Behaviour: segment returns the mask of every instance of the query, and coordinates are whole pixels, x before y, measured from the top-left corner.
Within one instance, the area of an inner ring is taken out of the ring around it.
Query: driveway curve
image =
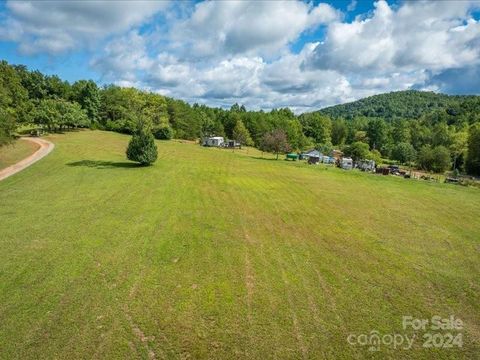
[[[40,138],[28,137],[22,137],[21,140],[34,142],[40,146],[38,150],[26,158],[22,160],[15,164],[1,170],[0,171],[0,181],[19,172],[24,169],[41,159],[47,155],[53,150],[55,145],[49,141]]]

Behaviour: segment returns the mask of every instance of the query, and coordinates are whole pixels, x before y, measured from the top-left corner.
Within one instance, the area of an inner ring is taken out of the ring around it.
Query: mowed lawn
[[[39,147],[39,145],[35,143],[28,141],[21,140],[17,140],[13,143],[5,146],[0,147],[0,170],[7,167],[12,165],[34,153]]]
[[[476,189],[366,174],[275,160],[252,149],[235,151],[200,147],[190,143],[158,142],[159,158],[153,167],[137,167],[126,161],[124,154],[129,137],[109,132],[85,131],[47,137],[57,145],[52,153],[34,165],[0,183],[0,359],[81,359],[146,358],[289,359],[411,358],[432,359],[478,358],[480,343],[480,191]],[[414,334],[413,330],[402,330],[402,315],[424,319],[437,315],[445,318],[453,315],[464,322],[462,349],[424,349],[421,330],[411,350],[396,350],[384,345],[378,353],[346,342],[349,334]]]

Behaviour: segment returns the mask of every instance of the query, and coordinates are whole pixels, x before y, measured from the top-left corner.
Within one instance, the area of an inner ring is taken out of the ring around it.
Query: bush
[[[164,125],[153,129],[153,134],[156,139],[164,140],[168,140],[172,139],[174,134],[173,130],[170,126],[166,125]]]
[[[438,173],[443,172],[450,167],[451,163],[450,153],[448,149],[443,146],[438,146],[432,149],[430,146],[423,146],[420,150],[418,157],[418,164],[423,170],[433,171]]]
[[[372,149],[367,157],[370,161],[371,160],[375,161],[376,164],[380,164],[382,161],[381,155],[379,151],[375,149]]]
[[[399,162],[403,164],[411,162],[415,160],[416,156],[416,152],[412,145],[410,143],[400,142],[394,146],[391,156],[394,160],[398,160]]]
[[[151,132],[147,130],[143,129],[138,132],[134,134],[128,145],[126,153],[128,159],[133,161],[138,162],[143,165],[149,165],[156,161],[157,157],[157,147],[155,143],[154,138]]]
[[[350,157],[356,162],[367,158],[370,152],[369,151],[369,145],[365,143],[357,141],[350,145],[345,148],[344,151],[345,156],[349,156]]]

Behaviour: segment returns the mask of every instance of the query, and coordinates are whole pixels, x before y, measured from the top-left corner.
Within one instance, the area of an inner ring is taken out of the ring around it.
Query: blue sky
[[[133,86],[189,101],[227,107],[236,101],[254,109],[289,106],[298,113],[379,93],[413,88],[455,94],[480,93],[480,82],[475,80],[480,72],[480,1],[459,1],[411,2],[343,0],[322,2],[280,1],[155,2],[101,1],[5,1],[0,3],[0,58],[51,74],[57,74],[68,81],[89,78],[101,84],[114,83],[123,86]]]

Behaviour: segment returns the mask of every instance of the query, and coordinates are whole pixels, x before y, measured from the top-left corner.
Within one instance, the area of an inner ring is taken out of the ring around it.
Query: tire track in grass
[[[248,281],[254,281],[250,258],[245,243],[251,240],[245,225],[246,219],[243,206],[238,205],[239,194],[226,186],[225,179],[238,176],[238,157],[227,153],[219,152],[217,163],[221,161],[221,166],[216,167],[215,177],[208,177],[214,184],[208,187],[208,199],[215,199],[214,204],[217,209],[217,213],[222,213],[226,223],[224,231],[234,236],[228,239],[225,245],[229,248],[225,266],[221,272],[227,274],[228,284],[235,284],[229,290],[235,294],[238,302],[232,315],[232,319],[228,319],[228,333],[235,338],[233,342],[233,353],[237,356],[242,355],[248,358],[250,349],[253,343],[253,335],[252,331],[253,317],[251,312],[253,297],[253,282],[247,285]],[[235,286],[237,279],[245,284],[247,297],[246,304],[243,302],[244,294],[241,286]],[[247,323],[247,331],[242,329],[245,325],[245,318]],[[225,204],[232,205],[225,210]]]
[[[281,275],[281,279],[283,283],[284,292],[289,309],[293,333],[296,340],[297,346],[304,359],[308,358],[308,351],[302,331],[297,313],[295,309],[295,305],[292,296],[286,269],[287,267],[280,252],[279,248],[282,241],[278,235],[277,236],[278,228],[269,220],[270,218],[268,215],[264,224],[269,228],[269,232],[272,236],[272,240],[275,245],[274,250],[275,257],[268,257],[275,261],[276,265],[275,267],[280,270]],[[264,264],[263,268],[265,269],[271,266],[272,261],[268,261],[264,257]],[[266,194],[261,193],[256,196],[256,199],[261,200],[265,198]],[[278,212],[278,206],[275,202],[274,207]],[[278,181],[278,177],[273,177],[277,183]],[[283,186],[283,182],[281,179],[280,182]],[[256,188],[252,186],[248,186],[251,188]]]
[[[296,313],[296,307],[293,300],[287,275],[285,269],[292,267],[287,265],[285,258],[278,250],[276,257],[282,269],[282,276],[285,286],[288,290],[287,300],[289,302],[294,331],[297,339],[298,344],[304,358],[308,358],[309,354],[309,349],[305,341],[298,317]],[[296,260],[296,256],[298,249],[292,247],[292,239],[286,239],[284,242],[288,249],[288,255],[292,261],[296,274],[300,274],[299,279],[303,289],[303,293],[307,294],[307,306],[313,314],[315,325],[314,327],[318,330],[320,328],[320,318],[318,308],[311,294],[307,285],[308,281],[303,273],[302,269]],[[288,213],[288,206],[291,201],[298,201],[302,196],[301,186],[297,186],[285,194],[284,201],[275,203],[275,209],[278,214]],[[285,176],[280,181],[283,186],[287,186],[297,179]],[[287,229],[287,233],[290,232],[290,225],[282,218],[283,226]],[[280,242],[280,238],[275,241]],[[304,220],[301,221],[303,226]],[[307,217],[309,211],[307,211]]]
[[[289,191],[284,191],[281,201],[274,201],[274,214],[279,221],[279,224],[271,224],[271,228],[270,232],[275,235],[280,228],[284,227],[288,233],[292,229],[285,218],[281,214],[287,214],[289,204],[297,202],[305,194],[302,194],[303,186],[291,187],[292,183],[296,183],[296,174],[292,174],[288,173],[281,177],[276,176],[272,176],[273,172],[273,164],[266,171],[270,179],[274,179],[281,189],[289,189]],[[277,246],[276,257],[277,262],[282,270],[282,278],[287,292],[287,299],[289,304],[293,327],[299,348],[304,358],[308,357],[309,351],[300,325],[300,321],[297,315],[286,272],[287,266],[283,256],[279,250],[279,246]],[[317,308],[308,290],[304,292],[308,294],[307,299],[309,309]],[[295,273],[302,274],[302,269],[295,262]],[[319,322],[319,315],[318,311],[312,310],[318,314],[315,316],[317,325]],[[276,237],[274,241],[279,244],[283,242],[280,238]],[[306,289],[304,277],[302,275],[303,288]],[[293,178],[287,175],[294,175]]]
[[[290,291],[288,291],[287,298],[290,308],[294,332],[296,338],[304,360],[308,358],[308,352],[309,354],[308,348],[305,342],[304,336],[302,332],[293,301],[291,296]],[[282,268],[282,275],[284,283],[287,288],[289,287],[289,283],[286,276],[284,268]]]
[[[329,308],[334,315],[343,332],[346,333],[346,328],[344,322],[340,316],[335,303],[334,297],[331,292],[328,285],[319,272],[315,267],[316,282],[321,287]],[[288,200],[283,202],[284,203],[277,204],[277,211],[280,213],[289,211],[287,205],[292,201],[297,201],[301,196],[300,192],[301,186],[297,186],[291,192],[287,192],[285,196]],[[296,260],[298,256],[298,252],[296,248],[292,248],[292,244],[290,239],[289,252],[288,250],[289,255],[292,260],[298,274],[301,274],[301,268]],[[303,229],[307,228],[310,229],[316,224],[305,224],[304,218],[314,217],[315,213],[312,209],[314,207],[306,208],[306,215],[301,220],[303,225],[299,227]],[[301,276],[301,280],[304,292],[308,294],[307,298],[309,299],[310,307],[313,299],[305,284],[309,281],[303,276]],[[288,178],[288,183],[295,183],[296,179],[294,178]],[[288,177],[285,177],[281,180],[286,181]],[[308,262],[311,263],[310,257]],[[308,213],[312,211],[312,215]],[[307,235],[304,232],[303,235]],[[284,259],[281,256],[280,259]]]
[[[305,276],[301,276],[301,280],[304,294],[307,294],[307,298],[308,304],[314,323],[314,333],[317,337],[319,333],[323,335],[323,331],[322,322],[320,316],[320,311],[317,302],[312,294],[310,283]],[[292,261],[295,265],[296,269],[296,273],[300,273],[302,268],[300,267],[295,255],[294,251],[291,251],[290,254]],[[311,261],[308,261],[309,266],[313,266],[312,265]]]
[[[247,313],[248,339],[249,345],[247,349],[245,349],[245,354],[248,359],[251,355],[249,353],[250,348],[254,345],[254,338],[253,334],[254,322],[252,311],[254,292],[255,283],[255,279],[253,270],[249,254],[248,245],[245,251],[245,277],[246,299]],[[245,238],[248,243],[250,243],[250,236],[245,231]]]
[[[245,286],[247,290],[247,318],[250,328],[253,322],[252,313],[252,302],[254,291],[254,282],[255,280],[253,275],[253,271],[249,256],[247,251],[245,254]],[[245,234],[248,242],[249,238],[248,234]]]
[[[275,290],[271,284],[271,283],[276,281],[268,274],[267,270],[272,267],[272,262],[268,260],[272,257],[267,255],[264,244],[262,243],[258,252],[262,263],[261,266],[263,278],[266,283],[265,285],[265,289],[268,289],[266,296],[268,300],[269,306],[269,311],[272,312],[272,315],[277,315],[273,312],[277,307],[276,298],[275,294]],[[270,320],[269,325],[273,328],[271,333],[269,335],[273,340],[274,349],[267,349],[275,354],[274,358],[281,358],[285,355],[280,352],[281,348],[278,345],[283,344],[280,335],[283,334],[283,329],[278,322],[278,317],[268,319]],[[267,288],[269,284],[270,289]]]
[[[157,358],[155,353],[149,344],[149,342],[153,342],[156,338],[153,336],[147,336],[135,322],[134,322],[128,303],[124,302],[123,306],[119,304],[118,299],[119,298],[115,298],[118,302],[116,305],[120,308],[120,311],[124,316],[128,322],[132,333],[144,348],[150,360],[154,360]],[[106,273],[104,271],[101,264],[97,263],[101,277],[103,283],[107,290],[112,290],[111,284],[108,282]],[[138,282],[135,282],[129,292],[128,297],[129,301],[133,299],[137,290]],[[133,350],[138,353],[137,347],[129,341],[129,347]],[[165,358],[165,354],[162,354],[162,358]],[[139,276],[141,277],[143,273]]]
[[[264,319],[262,316],[264,308],[259,308],[260,311],[254,313],[253,310],[256,296],[260,302],[262,297],[266,299],[269,305],[268,309],[274,310],[276,306],[274,292],[262,289],[261,283],[258,284],[259,290],[255,292],[256,283],[263,281],[264,285],[271,283],[267,270],[272,266],[267,259],[264,247],[265,239],[257,239],[251,235],[250,230],[253,224],[257,224],[258,218],[256,217],[258,210],[263,204],[259,201],[265,195],[257,190],[255,179],[240,172],[238,175],[241,180],[236,184],[240,187],[228,192],[228,201],[238,212],[236,217],[241,220],[239,225],[244,247],[243,271],[245,294],[245,303],[247,315],[247,320],[245,325],[248,338],[248,344],[244,350],[245,358],[254,358],[263,353],[276,358],[281,357],[279,346],[281,342],[279,335],[282,331],[277,322],[272,320],[271,315]],[[256,258],[261,272],[255,276],[254,261]],[[272,327],[271,331],[266,330],[265,325]]]

